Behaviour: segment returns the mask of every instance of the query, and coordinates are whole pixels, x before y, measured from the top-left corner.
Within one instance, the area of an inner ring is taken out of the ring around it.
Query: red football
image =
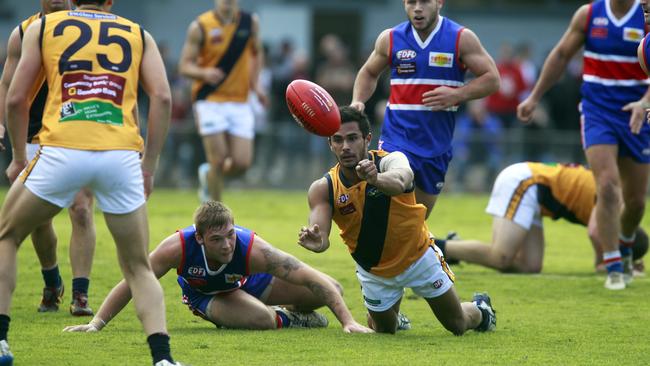
[[[339,130],[341,124],[339,111],[338,107],[328,92],[318,85],[306,80],[298,79],[291,82],[288,86],[286,92],[286,101],[290,111],[297,123],[310,132],[320,136],[331,136]]]

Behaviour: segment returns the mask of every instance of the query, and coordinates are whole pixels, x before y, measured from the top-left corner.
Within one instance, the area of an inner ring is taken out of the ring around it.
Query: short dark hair
[[[340,106],[339,110],[341,118],[341,123],[357,122],[359,128],[364,138],[370,133],[370,125],[368,117],[365,113],[358,110],[349,106]]]
[[[207,201],[198,207],[194,214],[194,221],[196,232],[202,236],[210,229],[216,229],[221,228],[229,224],[234,223],[234,218],[231,210],[223,203],[216,201]]]
[[[74,0],[77,6],[84,5],[105,5],[103,4],[107,1],[105,0]]]

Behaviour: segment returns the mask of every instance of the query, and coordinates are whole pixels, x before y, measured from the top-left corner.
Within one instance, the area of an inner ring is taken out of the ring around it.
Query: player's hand
[[[524,123],[530,122],[532,118],[538,103],[529,97],[522,102],[517,106],[517,118]]]
[[[143,177],[144,186],[145,198],[148,199],[151,194],[153,190],[154,184],[154,174],[147,171],[143,169],[142,171]]]
[[[351,323],[343,325],[343,331],[346,333],[374,333],[374,330],[371,329],[360,324],[355,321],[352,321]]]
[[[622,109],[623,111],[630,112],[631,114],[629,125],[630,129],[633,134],[639,134],[643,125],[646,120],[646,114],[648,110],[647,108],[644,108],[644,103],[641,101],[637,101],[626,104]],[[648,115],[647,119],[650,123],[650,115]]]
[[[364,112],[365,108],[365,104],[363,102],[355,101],[350,104],[350,107],[355,109],[361,112]]]
[[[301,227],[298,240],[298,244],[307,249],[314,252],[319,252],[323,251],[323,240],[320,233],[319,225],[315,224],[310,227]]]
[[[219,68],[215,68],[211,67],[209,68],[204,68],[202,78],[204,82],[211,85],[215,85],[222,81],[225,77],[225,73]]]
[[[430,107],[434,111],[440,111],[458,105],[462,100],[459,89],[442,86],[432,90],[428,91],[422,94],[422,103],[426,106]]]
[[[12,159],[11,163],[9,165],[6,170],[6,175],[10,183],[13,183],[26,166],[27,166],[28,162],[27,160],[18,160]]]
[[[371,161],[367,159],[364,159],[359,162],[355,168],[357,174],[359,178],[366,181],[370,184],[375,185],[377,181],[378,172],[375,164]]]
[[[270,102],[268,97],[264,90],[260,87],[258,86],[253,90],[257,97],[259,101],[263,106],[268,108],[270,106]]]
[[[6,148],[5,147],[2,140],[4,140],[6,129],[7,128],[3,125],[5,124],[0,123],[0,151],[5,151]]]
[[[99,318],[95,318],[87,324],[70,326],[66,326],[63,330],[63,332],[97,332],[101,330],[105,326],[105,322]]]

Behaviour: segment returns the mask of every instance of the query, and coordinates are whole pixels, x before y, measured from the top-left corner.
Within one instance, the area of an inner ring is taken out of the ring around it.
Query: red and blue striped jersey
[[[204,247],[198,243],[195,236],[196,230],[193,225],[179,231],[183,253],[181,263],[177,269],[178,280],[189,284],[192,289],[207,295],[236,290],[245,284],[250,273],[249,266],[249,255],[254,239],[254,234],[251,230],[235,225],[236,237],[235,250],[231,261],[217,269],[209,269]]]
[[[389,101],[387,105],[382,133],[380,140],[390,145],[422,157],[436,157],[449,151],[455,125],[455,112],[459,106],[454,106],[444,111],[433,111],[422,103],[422,93],[443,86],[455,88],[464,86],[465,68],[460,62],[458,48],[461,33],[464,28],[458,24],[444,17],[440,16],[436,27],[426,40],[422,40],[409,22],[401,23],[392,29],[390,35],[390,55],[391,85]]]
[[[638,62],[637,53],[638,46],[645,34],[645,23],[642,9],[637,0],[627,14],[618,20],[614,15],[607,0],[596,0],[590,6],[585,32],[586,32],[582,93],[583,101],[590,105],[618,112],[626,104],[640,99],[647,90],[649,82]]]

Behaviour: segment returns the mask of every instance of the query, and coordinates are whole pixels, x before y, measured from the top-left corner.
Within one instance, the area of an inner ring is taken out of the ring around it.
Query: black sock
[[[72,289],[73,293],[76,292],[84,294],[88,294],[89,283],[89,279],[84,277],[79,277],[77,278],[73,278],[72,283]]]
[[[170,338],[167,334],[161,333],[155,333],[148,336],[147,341],[149,344],[153,360],[153,364],[163,360],[167,360],[172,363],[174,362],[171,356],[169,342]]]
[[[438,239],[434,239],[434,244],[442,251],[443,255],[446,255],[446,241],[448,240]]]
[[[62,280],[60,276],[58,264],[54,268],[46,270],[41,270],[44,282],[45,282],[45,286],[48,287],[57,288],[61,286],[62,282]]]
[[[0,340],[7,340],[7,335],[9,327],[10,320],[9,316],[4,314],[0,314]]]

